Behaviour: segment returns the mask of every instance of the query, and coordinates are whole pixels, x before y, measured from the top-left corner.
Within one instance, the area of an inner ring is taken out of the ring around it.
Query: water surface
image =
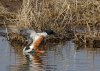
[[[1,36],[0,37],[0,69],[3,71],[100,71],[100,49],[98,48],[88,48],[78,49],[77,51],[75,44],[71,41],[67,41],[63,44],[60,44],[60,43],[54,46],[53,43],[46,44],[46,48],[47,48],[45,55],[34,55],[33,58],[31,55],[27,57],[24,56],[22,50],[23,47],[19,46],[18,45],[18,44],[14,46],[11,46],[5,37]],[[28,58],[30,58],[31,56],[31,59]]]

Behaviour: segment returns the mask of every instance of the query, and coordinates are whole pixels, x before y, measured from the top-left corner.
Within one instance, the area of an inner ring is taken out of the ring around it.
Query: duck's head
[[[53,30],[49,29],[43,31],[45,32],[49,35],[56,34]]]

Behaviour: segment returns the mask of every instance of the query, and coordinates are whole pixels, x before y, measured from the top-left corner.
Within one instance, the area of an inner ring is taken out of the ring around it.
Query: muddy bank
[[[47,43],[65,43],[66,41],[73,40],[75,44],[79,46],[80,47],[84,45],[86,45],[88,48],[88,46],[97,47],[99,48],[100,46],[97,44],[100,44],[100,40],[98,35],[98,37],[95,37],[91,36],[91,38],[88,34],[86,35],[85,36],[86,32],[85,34],[79,33],[77,34],[79,35],[75,35],[78,33],[73,33],[75,32],[71,30],[66,32],[67,35],[63,34],[65,35],[61,34],[58,34],[58,33],[55,35],[50,36],[44,39],[46,40],[43,40]],[[11,43],[11,44],[15,43],[21,45],[21,46],[25,46],[28,42],[27,40],[28,40],[26,35],[22,34],[19,30],[15,30],[18,28],[12,27],[14,28],[9,28],[8,26],[7,30],[5,27],[5,32],[3,29],[2,31],[2,27],[0,30],[3,32],[0,32],[0,35],[8,38],[8,39]],[[86,37],[87,36],[89,37]]]
[[[18,45],[23,47],[23,46],[27,45],[28,41],[27,42],[28,38],[26,38],[30,35],[27,36],[19,32],[17,32],[13,30],[13,31],[9,28],[8,27],[6,31],[6,27],[5,29],[0,28],[0,36],[6,37],[9,42],[13,45],[14,44],[18,44]],[[57,34],[58,35],[53,35],[46,38],[44,40],[45,43],[54,43],[55,44],[64,43],[68,40],[69,40],[73,39],[68,37],[69,36],[64,36]],[[71,35],[70,33],[69,35]]]

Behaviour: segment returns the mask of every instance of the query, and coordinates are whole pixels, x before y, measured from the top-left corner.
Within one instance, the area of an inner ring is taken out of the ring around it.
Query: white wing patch
[[[31,30],[29,31],[30,33],[30,38],[34,39],[35,37],[36,35],[37,37],[37,33],[35,31]]]
[[[41,36],[45,37],[49,35],[45,32],[41,32],[43,33],[36,33],[39,35],[43,35]]]

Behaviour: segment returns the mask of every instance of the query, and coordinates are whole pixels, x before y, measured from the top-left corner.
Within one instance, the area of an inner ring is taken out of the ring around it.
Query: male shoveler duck
[[[54,34],[56,34],[52,31],[54,30],[49,29],[47,30],[45,30],[45,31],[41,33],[37,33],[34,31],[30,31],[31,35],[30,33],[30,38],[31,38],[29,43],[23,50],[24,53],[33,53],[36,52],[42,53],[46,52],[38,49],[40,45],[43,41],[43,39],[49,35]]]

